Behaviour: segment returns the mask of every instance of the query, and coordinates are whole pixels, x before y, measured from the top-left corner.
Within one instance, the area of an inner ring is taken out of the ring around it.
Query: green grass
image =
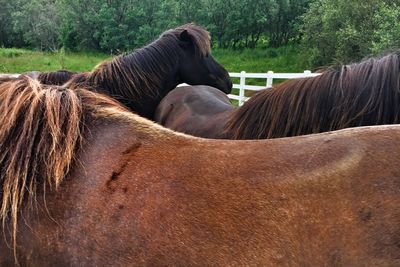
[[[110,55],[96,52],[66,52],[62,51],[56,52],[40,52],[23,49],[7,48],[0,48],[0,73],[19,73],[27,71],[52,71],[62,69],[67,69],[73,71],[87,71],[91,69],[100,62],[111,57]],[[230,72],[238,72],[243,71],[256,73],[259,72],[264,73],[270,70],[277,72],[301,72],[307,68],[305,56],[300,53],[300,49],[295,46],[288,46],[275,49],[270,48],[264,49],[259,48],[255,49],[236,50],[218,49],[213,49],[213,56]]]
[[[297,46],[285,46],[287,47],[259,49],[246,49],[241,51],[223,50],[217,49],[213,51],[213,54],[218,61],[230,72],[236,72],[245,71],[249,73],[265,73],[269,71],[273,71],[276,73],[295,73],[302,72],[310,68],[308,64],[307,55],[302,53],[302,50]],[[266,79],[254,79],[246,78],[246,84],[264,86],[266,85]],[[246,91],[244,95],[250,96],[255,92],[253,91]],[[232,78],[233,83],[239,84],[239,78]],[[233,89],[232,94],[239,94],[239,89]],[[281,82],[283,80],[274,79],[274,84]],[[234,100],[230,101],[237,106],[238,101]]]
[[[256,49],[247,49],[234,51],[230,50],[223,50],[215,49],[213,52],[214,57],[230,72],[238,72],[245,71],[249,73],[265,73],[269,71],[273,71],[277,73],[295,73],[302,72],[307,69],[309,69],[308,63],[306,55],[302,54],[301,49],[296,46],[285,46],[287,47]],[[246,79],[246,84],[265,86],[266,81],[263,79],[250,79]],[[233,82],[237,84],[239,83],[239,78],[232,78]],[[274,83],[279,82],[278,80],[274,80]]]
[[[102,53],[86,52],[70,53],[72,52],[42,52],[11,48],[0,48],[0,73],[20,73],[28,71],[52,71],[62,69],[67,69],[73,71],[87,71],[91,69],[100,62],[110,57],[110,56]]]
[[[270,70],[276,72],[301,72],[307,69],[307,58],[301,52],[300,48],[296,46],[286,46],[288,47],[272,48],[260,49],[228,50],[217,49],[213,50],[213,56],[230,72],[238,72],[243,71],[255,73],[265,73]]]

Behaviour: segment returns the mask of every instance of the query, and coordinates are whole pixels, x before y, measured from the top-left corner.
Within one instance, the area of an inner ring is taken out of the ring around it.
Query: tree
[[[11,46],[15,46],[19,47],[24,45],[23,39],[21,35],[16,34],[13,30],[13,26],[11,14],[17,9],[16,1],[0,0],[0,46],[11,47]]]
[[[48,49],[55,50],[59,48],[58,36],[60,24],[60,19],[57,12],[57,0],[36,0],[26,1],[20,0],[22,1],[15,1],[19,8],[11,13],[13,29],[13,32],[21,34],[25,42],[30,46],[41,49]]]
[[[60,0],[62,12],[61,13],[62,21],[60,42],[61,40],[62,45],[69,49],[87,49],[100,50],[100,40],[102,28],[100,21],[98,21],[98,13],[101,8],[104,1],[98,0],[93,0],[89,2],[84,0]]]
[[[344,0],[316,0],[310,6],[307,12],[302,18],[303,24],[302,28],[303,38],[303,42],[307,48],[311,48],[311,64],[319,66],[339,62],[343,63],[353,61],[357,61],[364,57],[385,47],[398,44],[396,37],[399,33],[400,29],[398,26],[399,10],[399,6],[394,3],[397,1],[385,0],[356,0],[352,1]]]
[[[393,1],[392,3],[388,3],[382,2],[379,7],[379,12],[376,12],[373,19],[374,23],[377,27],[374,31],[373,36],[373,40],[372,51],[376,53],[390,49],[396,49],[400,48],[400,1]]]
[[[247,47],[254,48],[257,44],[262,36],[269,33],[271,23],[275,14],[276,4],[276,0],[249,0],[245,1],[237,0],[230,0],[226,1],[222,0],[204,0],[204,8],[206,15],[204,24],[211,32],[217,41],[219,47],[225,48],[230,47],[236,48],[239,47]]]

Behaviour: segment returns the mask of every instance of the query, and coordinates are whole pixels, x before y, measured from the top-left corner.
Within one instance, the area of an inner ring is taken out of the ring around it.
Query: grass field
[[[90,70],[98,63],[105,59],[110,58],[108,55],[99,53],[87,52],[72,53],[68,52],[59,52],[55,53],[49,52],[40,52],[22,49],[16,49],[0,48],[0,73],[19,73],[27,71],[52,71],[62,69],[67,69],[73,71],[85,71]]]
[[[97,64],[102,61],[111,57],[110,55],[94,52],[66,52],[62,51],[56,52],[41,52],[22,49],[8,48],[0,48],[0,73],[19,73],[27,71],[52,71],[62,69],[67,69],[73,71],[86,71],[90,70]],[[308,67],[306,63],[306,58],[298,52],[300,48],[288,46],[275,49],[248,49],[239,51],[219,49],[212,50],[214,57],[230,72],[239,72],[243,70],[247,72],[266,72],[270,70],[277,72],[301,72]]]

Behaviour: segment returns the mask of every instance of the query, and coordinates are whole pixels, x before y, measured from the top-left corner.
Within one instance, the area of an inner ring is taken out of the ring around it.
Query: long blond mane
[[[82,89],[69,89],[58,86],[50,86],[41,84],[36,80],[27,77],[0,84],[0,192],[1,201],[0,218],[4,227],[6,223],[11,222],[14,251],[16,247],[17,219],[20,207],[27,199],[34,199],[38,186],[48,186],[52,188],[57,188],[67,174],[74,161],[74,155],[82,140],[85,122],[91,117],[106,113],[107,107],[113,107],[113,110],[126,110],[110,98]]]

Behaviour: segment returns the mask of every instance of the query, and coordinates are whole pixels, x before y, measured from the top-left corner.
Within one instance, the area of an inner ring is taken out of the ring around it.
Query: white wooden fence
[[[0,78],[15,78],[19,77],[20,74],[0,74]]]
[[[233,88],[239,89],[239,95],[231,94],[228,95],[230,99],[238,100],[240,106],[249,98],[245,96],[245,91],[248,90],[252,91],[256,91],[272,87],[273,83],[273,79],[290,79],[299,78],[314,77],[320,75],[320,73],[313,73],[307,70],[302,73],[274,73],[273,71],[269,71],[266,73],[247,73],[243,71],[239,73],[229,73],[231,78],[240,78],[240,84],[233,84]],[[263,79],[266,81],[265,86],[246,85],[246,78],[252,78]]]

